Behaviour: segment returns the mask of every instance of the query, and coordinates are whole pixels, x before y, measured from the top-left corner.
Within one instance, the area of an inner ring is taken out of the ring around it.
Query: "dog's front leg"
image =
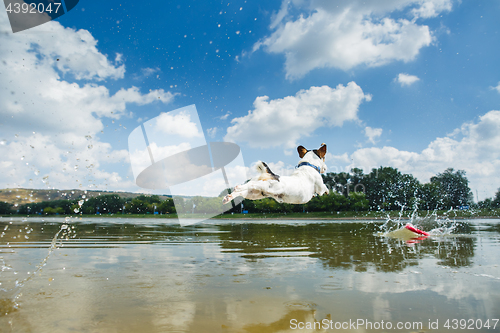
[[[326,185],[322,183],[319,187],[319,189],[317,186],[316,193],[321,196],[322,195],[327,194],[327,195],[329,194],[329,190],[326,186]]]
[[[223,199],[223,204],[225,204],[229,202],[239,196],[242,196],[243,198],[247,198],[248,194],[248,191],[249,183],[247,183],[245,184],[236,186],[230,194],[226,195]]]

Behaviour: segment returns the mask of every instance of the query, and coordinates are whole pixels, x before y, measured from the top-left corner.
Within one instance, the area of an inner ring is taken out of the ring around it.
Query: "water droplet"
[[[0,145],[5,145],[7,142],[7,140],[3,139],[1,140],[0,141]]]
[[[88,149],[92,149],[93,147],[93,145],[88,145]]]
[[[35,175],[39,175],[40,173],[40,171],[39,170],[35,170],[34,173]]]

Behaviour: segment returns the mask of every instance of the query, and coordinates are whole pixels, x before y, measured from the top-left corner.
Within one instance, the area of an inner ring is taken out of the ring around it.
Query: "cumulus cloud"
[[[311,135],[317,128],[324,127],[342,126],[345,121],[358,121],[357,115],[359,106],[364,100],[369,101],[371,96],[363,93],[362,89],[354,82],[349,82],[347,86],[339,85],[334,89],[328,86],[312,87],[306,90],[301,90],[294,96],[290,96],[280,99],[270,100],[268,96],[257,97],[254,103],[254,110],[249,111],[246,116],[235,118],[231,121],[232,125],[227,130],[224,140],[233,142],[240,141],[247,141],[250,146],[264,148],[280,146],[287,148],[294,148],[298,139]]]
[[[420,80],[417,76],[407,74],[403,73],[400,73],[394,80],[394,81],[399,83],[402,86],[409,86],[416,82]]]
[[[351,164],[345,168],[349,170],[353,167],[362,167],[367,173],[372,168],[380,166],[389,166],[394,167],[405,173],[411,173],[423,182],[427,182],[433,176],[449,168],[465,170],[472,189],[478,191],[480,201],[486,197],[492,197],[500,186],[500,133],[500,111],[493,110],[481,116],[477,122],[467,122],[448,136],[436,138],[421,152],[402,151],[394,147],[375,148],[377,147],[359,149],[349,156]],[[339,156],[330,163],[340,163],[347,160],[346,156]]]
[[[412,9],[412,14],[417,18],[430,18],[438,16],[441,12],[448,12],[452,10],[452,0],[428,0],[426,1],[417,1],[418,5],[417,7]]]
[[[156,74],[157,74],[157,77],[161,71],[162,70],[158,67],[154,68],[145,67],[147,68],[143,68],[140,70],[140,74],[138,73],[134,74],[133,77],[136,80],[141,80],[149,77]]]
[[[131,114],[127,109],[128,104],[144,105],[156,102],[169,103],[174,98],[173,94],[160,89],[143,94],[138,87],[122,88],[112,95],[104,84],[104,80],[119,80],[125,76],[125,67],[122,54],[117,54],[113,62],[97,48],[98,41],[87,31],[64,28],[56,20],[32,29],[27,33],[0,33],[0,114],[1,138],[0,153],[3,157],[0,166],[0,184],[4,187],[50,187],[67,188],[99,186],[109,189],[130,188],[134,184],[115,171],[107,171],[105,166],[117,163],[128,163],[128,152],[124,149],[116,150],[108,143],[101,141],[100,134],[105,128],[103,121],[107,119],[118,119]],[[0,14],[0,31],[10,31],[7,15]]]
[[[203,134],[197,123],[191,120],[191,115],[187,112],[181,112],[172,116],[170,113],[162,113],[157,117],[155,119],[155,126],[157,131],[162,132],[168,135],[179,136],[185,138],[202,138]]]
[[[496,87],[490,87],[495,90],[499,93],[500,93],[500,81]]]
[[[368,126],[366,126],[364,132],[365,130],[365,136],[369,139],[367,140],[373,144],[377,143],[376,142],[376,139],[380,137],[381,136],[383,131],[382,128],[372,128]]]
[[[321,0],[295,1],[283,0],[280,11],[274,15],[270,27],[274,31],[254,45],[253,51],[263,48],[266,52],[285,54],[285,72],[288,79],[299,79],[312,70],[319,68],[337,68],[343,70],[348,70],[361,65],[372,67],[380,66],[395,61],[408,62],[414,60],[422,48],[430,45],[435,40],[428,26],[419,24],[418,20],[433,17],[452,9],[452,0],[395,0],[366,2],[358,0],[339,2]],[[393,12],[405,12],[411,19],[402,18],[396,19],[390,17]],[[290,15],[290,5],[302,13],[297,16]]]
[[[210,128],[206,130],[209,137],[211,138],[215,138],[216,134],[218,130],[218,128],[216,127],[212,127],[214,128]]]
[[[231,114],[231,113],[229,110],[227,113],[222,116],[219,117],[220,120],[226,120]]]

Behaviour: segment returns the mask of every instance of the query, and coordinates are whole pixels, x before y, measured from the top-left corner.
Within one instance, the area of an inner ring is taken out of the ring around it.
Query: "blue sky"
[[[239,1],[155,1],[147,3],[111,1],[99,3],[82,0],[73,10],[54,21],[26,31],[12,34],[5,11],[0,12],[0,154],[0,187],[125,190],[142,191],[134,183],[127,150],[128,136],[135,127],[163,113],[195,103],[207,141],[234,141],[240,146],[247,168],[258,160],[265,160],[279,173],[285,173],[297,163],[296,145],[317,148],[324,141],[328,146],[327,164],[330,171],[344,171],[357,166],[368,172],[372,167],[391,166],[416,176],[423,182],[449,167],[465,170],[475,195],[482,199],[493,196],[500,183],[500,111],[500,83],[498,29],[499,1],[389,0],[371,2],[302,0],[253,2]]]

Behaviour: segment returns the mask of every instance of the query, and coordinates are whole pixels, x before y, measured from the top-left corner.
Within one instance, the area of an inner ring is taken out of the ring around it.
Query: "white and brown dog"
[[[258,161],[256,167],[261,174],[244,184],[236,186],[231,194],[226,195],[223,199],[224,204],[229,202],[235,198],[241,196],[247,199],[254,200],[270,197],[281,203],[300,204],[308,203],[315,194],[321,195],[330,193],[328,189],[324,184],[321,174],[326,172],[326,165],[324,161],[327,147],[323,143],[320,148],[316,150],[308,150],[302,146],[297,147],[298,154],[301,159],[292,175],[280,177],[272,172],[265,162]]]

